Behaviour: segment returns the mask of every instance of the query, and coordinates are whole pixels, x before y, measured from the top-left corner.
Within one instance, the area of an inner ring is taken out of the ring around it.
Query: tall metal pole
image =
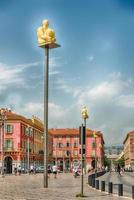
[[[85,105],[81,111],[82,117],[84,119],[85,133],[85,150],[84,163],[84,170],[86,175],[86,120],[88,117],[88,112],[86,107]]]
[[[2,130],[1,132],[2,126],[0,121],[0,146],[1,158],[1,171],[0,171],[2,175]]]
[[[30,168],[30,158],[29,145],[29,136],[28,134],[27,146],[27,150],[28,148],[27,153],[27,162],[28,174],[30,171],[29,172]]]
[[[57,143],[56,141],[55,148],[55,164],[57,167]]]
[[[83,125],[82,123],[81,130],[81,196],[83,196]]]
[[[65,164],[64,151],[64,145],[63,147],[63,172],[65,172]]]
[[[46,63],[45,68],[44,72],[45,71],[44,87],[44,188],[48,188],[48,170],[47,172],[48,164],[48,82],[49,66],[49,46],[46,46],[45,49],[45,57]]]
[[[95,139],[95,181],[97,177],[96,176],[97,165],[96,152],[96,136]],[[96,180],[95,183],[96,185]]]
[[[4,121],[2,121],[2,149],[1,153],[2,159],[2,177],[4,177]]]
[[[84,171],[86,175],[86,118],[84,118],[84,122],[85,130],[85,150],[84,163]]]

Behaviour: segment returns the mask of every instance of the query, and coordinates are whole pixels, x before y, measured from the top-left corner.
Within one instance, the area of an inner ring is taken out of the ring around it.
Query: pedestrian
[[[74,170],[74,177],[77,178],[75,177],[79,176],[78,167],[75,167]]]
[[[57,178],[57,171],[58,169],[56,165],[53,165],[52,169],[54,176],[54,178]]]
[[[18,169],[18,174],[21,175],[21,166],[19,164]]]
[[[34,170],[34,166],[32,164],[30,167],[30,174],[33,174]]]
[[[15,165],[14,170],[14,174],[17,175],[17,167]]]
[[[35,176],[36,174],[36,166],[34,164],[33,172]]]
[[[48,165],[48,177],[50,177],[51,171],[52,173],[51,167],[52,166]]]
[[[121,177],[121,168],[119,164],[117,166],[117,171]]]

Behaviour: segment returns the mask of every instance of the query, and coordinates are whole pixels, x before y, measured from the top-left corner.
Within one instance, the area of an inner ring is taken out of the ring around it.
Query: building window
[[[78,142],[76,140],[74,143],[74,148],[78,147]]]
[[[5,148],[12,148],[13,146],[13,141],[11,140],[5,140]]]
[[[24,128],[24,134],[27,135],[28,135],[28,130],[26,126]]]
[[[92,148],[95,148],[96,147],[96,143],[94,142],[92,142]]]
[[[95,157],[95,151],[92,152],[92,157]]]
[[[70,143],[68,141],[66,144],[66,147],[70,147]]]
[[[70,151],[66,151],[66,156],[69,156],[70,155]]]
[[[58,144],[58,148],[62,148],[63,146],[63,144],[59,142]]]
[[[6,127],[6,133],[13,133],[13,125],[11,125],[7,124]]]
[[[74,151],[74,156],[78,156],[78,151]]]

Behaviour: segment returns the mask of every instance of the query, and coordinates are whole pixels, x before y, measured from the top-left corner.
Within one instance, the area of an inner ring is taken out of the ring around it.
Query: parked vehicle
[[[44,171],[44,166],[38,166],[36,169],[36,173],[43,173]],[[50,165],[48,165],[48,172],[49,174],[52,173],[52,169]]]
[[[36,169],[36,173],[43,173],[44,171],[44,166],[38,166]]]

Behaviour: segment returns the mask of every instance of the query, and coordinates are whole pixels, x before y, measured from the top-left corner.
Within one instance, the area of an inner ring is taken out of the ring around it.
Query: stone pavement
[[[106,190],[108,190],[108,182],[112,182],[113,184],[113,193],[116,193],[117,195],[118,191],[118,184],[121,184],[119,183],[123,184],[123,192],[124,196],[126,196],[131,197],[132,195],[132,185],[134,185],[134,172],[126,172],[122,173],[122,176],[118,176],[120,175],[116,172],[113,172],[109,173],[109,172],[103,175],[98,178],[101,182],[103,179],[106,183]]]
[[[84,195],[88,196],[85,198],[75,198],[76,194],[80,193],[80,177],[74,178],[72,174],[67,173],[65,174],[59,174],[56,180],[55,178],[54,180],[53,173],[49,179],[49,187],[47,188],[43,188],[43,174],[29,175],[25,174],[20,176],[10,175],[5,176],[5,178],[0,177],[0,200],[77,200],[103,200],[123,200],[124,198],[114,196],[99,192],[89,187],[87,183],[87,177],[85,177],[84,186]]]

